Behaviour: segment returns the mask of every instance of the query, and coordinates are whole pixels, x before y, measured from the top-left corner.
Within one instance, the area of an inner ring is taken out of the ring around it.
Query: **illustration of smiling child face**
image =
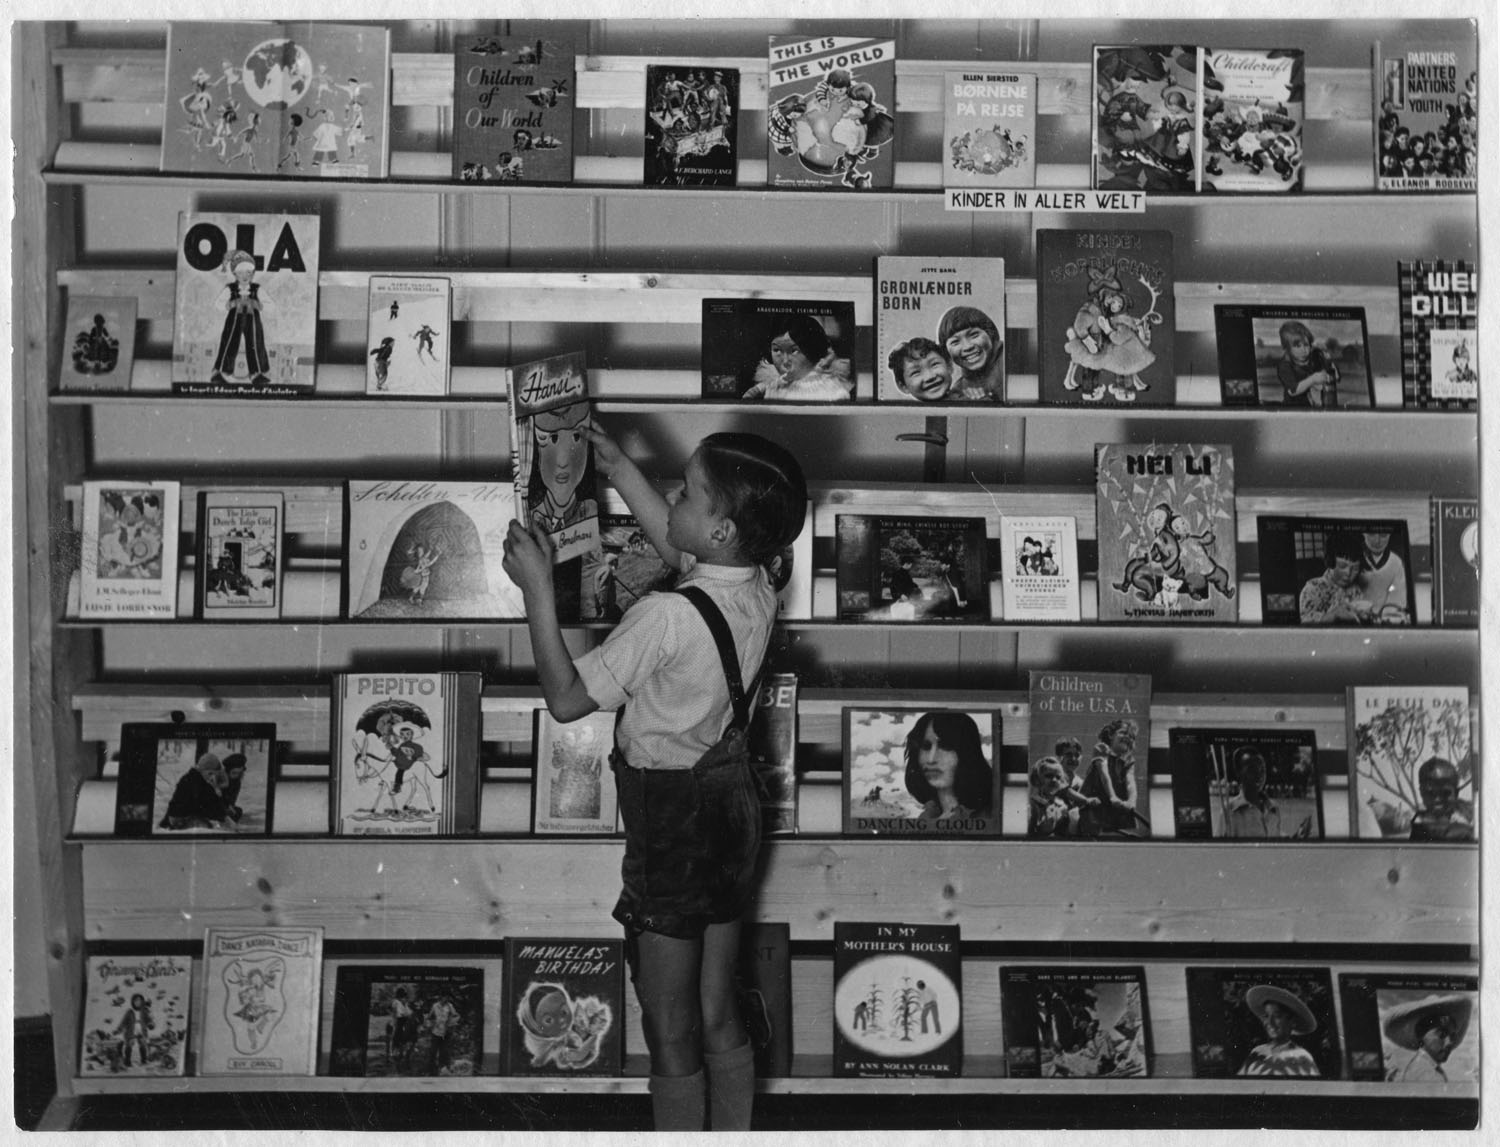
[[[587,460],[587,440],[583,431],[589,415],[586,403],[575,403],[569,406],[536,415],[533,420],[533,431],[537,449],[537,463],[542,481],[551,500],[557,505],[564,505],[572,498],[583,476]]]

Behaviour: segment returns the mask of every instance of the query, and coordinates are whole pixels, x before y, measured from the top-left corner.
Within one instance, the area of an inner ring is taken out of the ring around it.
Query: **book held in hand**
[[[881,256],[876,258],[876,354],[877,396],[881,401],[1000,403],[1005,396],[1005,262],[997,257]]]
[[[1001,825],[1001,784],[998,761],[1002,722],[998,709],[961,710],[890,706],[874,709],[847,707],[843,710],[844,777],[843,782],[843,832],[855,835],[999,836]]]
[[[976,69],[943,73],[943,187],[948,188],[995,188],[1032,187],[1035,183],[1036,150],[1037,76]]]
[[[770,36],[768,71],[768,181],[772,187],[828,188],[857,190],[891,188],[894,171],[896,44],[894,39],[851,36],[814,36],[798,34]]]
[[[1364,307],[1214,305],[1221,393],[1224,406],[1276,406],[1307,409],[1368,409],[1374,406],[1374,385],[1368,358],[1369,343]]]
[[[505,987],[500,1020],[503,1074],[536,1077],[619,1076],[623,1068],[624,948],[621,940],[509,937],[505,941],[504,965]]]
[[[1129,45],[1095,46],[1093,52],[1092,186],[1096,189],[1142,191],[1152,194],[1192,192],[1198,189],[1199,170],[1195,150],[1201,114],[1200,94],[1197,88],[1198,50],[1190,45]]]
[[[509,376],[512,458],[516,520],[546,530],[554,550],[554,563],[560,565],[599,551],[599,508],[592,446],[584,432],[592,415],[583,352],[573,352],[512,367]]]
[[[121,726],[120,766],[117,787],[115,834],[129,836],[191,834],[269,834],[272,822],[272,808],[277,762],[276,725],[269,723],[223,724],[126,723]]]
[[[63,333],[64,344],[58,382],[59,391],[124,391],[130,389],[135,345],[138,299],[130,296],[70,295]]]
[[[540,705],[535,712],[532,830],[537,835],[612,834],[616,830],[618,798],[610,757],[614,744],[615,712],[600,710],[569,723],[558,722]]]
[[[513,22],[510,35],[475,33],[458,37],[454,47],[453,180],[518,184],[570,183],[573,173],[576,56],[574,42],[561,21],[537,21],[533,23]]]
[[[91,956],[86,960],[83,1030],[79,1068],[81,1076],[181,1076],[185,1074],[190,998],[191,957],[150,955]]]
[[[1479,839],[1477,776],[1479,758],[1472,741],[1468,689],[1462,686],[1426,685],[1422,686],[1350,686],[1346,703],[1351,835],[1359,838],[1429,842],[1467,842]]]
[[[198,617],[204,620],[259,620],[280,618],[283,600],[283,548],[285,497],[280,490],[207,490],[199,492],[196,579]]]
[[[1201,127],[1198,155],[1201,166],[1201,191],[1280,193],[1301,191],[1303,180],[1303,134],[1305,87],[1304,58],[1301,49],[1198,49],[1198,87],[1202,102]]]
[[[316,1071],[323,935],[323,927],[282,927],[248,928],[209,927],[204,936],[202,1036],[197,1052],[197,1075],[312,1076]]]
[[[1479,275],[1476,265],[1469,260],[1405,260],[1398,262],[1398,289],[1403,403],[1407,408],[1476,410],[1479,391],[1478,316]]]
[[[1440,626],[1476,627],[1479,620],[1479,503],[1475,498],[1451,498],[1434,496],[1431,500],[1431,547],[1433,571],[1433,623]]]
[[[963,1013],[959,926],[952,925],[834,922],[834,1077],[951,1077],[963,1074]]]
[[[1006,1067],[1009,1078],[1143,1078],[1150,1075],[1150,1041],[1144,968],[1111,966],[1027,966],[1002,966],[999,970]]]
[[[1262,514],[1257,519],[1263,624],[1316,625],[1402,626],[1413,624],[1417,615],[1407,525],[1399,519],[1357,519],[1298,517]]]
[[[890,622],[983,622],[990,617],[985,525],[983,518],[903,517],[840,514],[836,516],[838,617],[847,620]]]
[[[1481,1076],[1478,1021],[1479,977],[1461,974],[1366,972],[1340,972],[1339,987],[1350,1080],[1442,1084],[1471,1082],[1477,1084]]]
[[[1080,620],[1080,574],[1077,559],[1076,521],[1071,517],[1043,516],[1001,516],[1000,533],[1003,615],[1007,621],[1042,621],[1075,622]]]
[[[481,968],[394,964],[341,965],[336,972],[329,1065],[329,1075],[370,1077],[477,1076],[482,1057],[484,974]]]
[[[1323,838],[1320,789],[1315,750],[1315,734],[1310,730],[1171,728],[1169,733],[1175,827],[1178,839],[1254,839],[1313,840]]]
[[[366,345],[366,393],[370,395],[416,396],[438,397],[448,393],[450,378],[451,328],[451,280],[439,277],[371,275],[369,282],[369,314]]]
[[[1468,36],[1414,43],[1377,41],[1374,46],[1374,109],[1376,189],[1383,192],[1477,191],[1479,122],[1477,65],[1478,45],[1472,30]]]
[[[1340,1078],[1341,1058],[1330,970],[1325,967],[1187,967],[1186,974],[1194,1078],[1224,1078],[1312,1080]]]
[[[853,302],[754,298],[716,299],[702,300],[702,393],[704,398],[778,401],[845,402],[855,397],[853,357],[856,328]]]
[[[177,616],[178,548],[180,534],[179,483],[175,481],[128,482],[90,480],[83,483],[79,614],[84,619],[165,620]]]
[[[738,165],[737,130],[740,79],[738,68],[681,64],[647,64],[646,69],[644,168],[644,186],[736,186]]]

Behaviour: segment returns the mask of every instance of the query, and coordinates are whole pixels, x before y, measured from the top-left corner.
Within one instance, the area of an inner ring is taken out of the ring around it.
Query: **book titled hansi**
[[[323,927],[282,927],[248,928],[208,927],[205,934],[203,976],[202,1036],[197,1051],[197,1075],[316,1075],[323,934]]]
[[[899,517],[841,514],[836,516],[838,617],[847,620],[903,622],[971,622],[988,620],[990,613],[985,524],[983,518],[937,517]]]
[[[219,621],[273,619],[281,616],[283,597],[284,494],[278,490],[246,490],[201,490],[198,501],[196,586],[198,618]]]
[[[1037,75],[977,70],[943,73],[943,187],[1029,188],[1035,185],[1037,92]]]
[[[1014,517],[1001,515],[1000,538],[1003,614],[1008,621],[1080,621],[1080,576],[1077,559],[1076,520],[1071,516],[1036,516]]]
[[[192,960],[189,956],[123,955],[119,956],[91,956],[87,960],[80,1070],[82,1076],[182,1076],[185,1072]]]
[[[846,834],[908,836],[999,836],[1001,829],[1001,780],[999,766],[1001,719],[998,709],[966,710],[889,706],[878,708],[844,708],[843,830]]]
[[[1479,758],[1472,739],[1468,690],[1464,686],[1427,685],[1423,686],[1350,686],[1346,703],[1351,835],[1361,838],[1429,842],[1475,841],[1479,835],[1477,778]]]
[[[1093,47],[1092,186],[1097,189],[1143,191],[1153,194],[1197,191],[1199,170],[1194,148],[1199,132],[1201,109],[1197,81],[1197,49],[1189,45],[1129,45]]]
[[[163,172],[362,178],[383,178],[388,174],[391,54],[388,28],[329,23],[172,22],[168,26],[166,90],[160,167]]]
[[[317,322],[320,218],[316,215],[206,214],[184,212],[179,215],[171,378],[174,392],[213,395],[283,395],[313,392]]]
[[[798,725],[797,716],[798,679],[795,673],[768,673],[761,677],[757,702],[747,734],[747,749],[751,766],[756,776],[762,811],[764,832],[768,834],[784,834],[797,832],[797,793],[795,763]]]
[[[472,833],[477,829],[481,775],[479,761],[479,702],[483,675],[471,672],[423,673],[338,673],[332,681],[332,765],[330,771],[330,831],[335,835],[450,835]]]
[[[1478,268],[1468,260],[1430,260],[1400,261],[1398,265],[1398,288],[1403,404],[1408,407],[1468,410],[1477,409],[1479,378],[1478,345]]]
[[[1172,728],[1169,733],[1174,819],[1178,839],[1272,839],[1295,840],[1322,839],[1323,829],[1315,740],[1312,730]]]
[[[976,257],[877,256],[876,263],[876,351],[877,397],[882,401],[1002,403],[1005,393],[1005,264],[1003,258]]]
[[[1257,521],[1263,623],[1297,625],[1411,625],[1417,618],[1407,524],[1402,520],[1325,518],[1259,515]]]
[[[738,69],[714,66],[678,64],[647,64],[645,73],[644,180],[645,186],[712,186],[731,187],[736,184],[738,163],[737,136],[740,79]]]
[[[571,183],[573,170],[576,59],[573,40],[559,21],[539,21],[532,24],[514,23],[510,36],[480,33],[459,37],[454,50],[454,134],[452,178],[462,181],[517,183]]]
[[[1476,37],[1472,34],[1441,41],[1410,44],[1377,41],[1374,46],[1374,108],[1376,189],[1382,192],[1477,191],[1479,122]]]
[[[1340,972],[1339,987],[1349,1078],[1358,1081],[1427,1083],[1431,1084],[1478,1083],[1480,1078],[1479,1017],[1479,977],[1460,974],[1367,972]]]
[[[555,719],[541,706],[535,712],[532,831],[539,835],[611,834],[616,830],[618,796],[611,764],[616,713],[601,710],[566,724]]]
[[[856,384],[853,363],[856,329],[853,302],[844,301],[771,299],[703,299],[702,304],[702,393],[705,398],[779,401],[844,402],[854,397]]]
[[[1159,230],[1124,230],[1042,229],[1037,232],[1039,399],[1043,404],[1124,403],[1171,405],[1175,402],[1174,348],[1176,316],[1171,231]]]
[[[276,726],[270,723],[222,724],[126,723],[121,726],[120,762],[116,793],[115,834],[127,836],[188,834],[266,834],[270,832],[277,757]]]
[[[1028,790],[1027,835],[1040,837],[1139,838],[1151,836],[1148,756],[1151,739],[1151,677],[1143,674],[1091,673],[1062,670],[1031,671],[1029,681]]]
[[[769,39],[768,86],[768,182],[775,187],[826,187],[861,190],[891,188],[894,172],[896,44],[893,38],[847,36],[772,35]]]
[[[65,391],[121,391],[130,389],[136,336],[138,300],[132,296],[76,295],[69,293],[63,336],[64,344],[58,380],[59,389]]]
[[[624,1000],[624,948],[621,940],[510,937],[505,940],[504,963],[505,989],[500,1019],[503,1073],[512,1076],[618,1076],[622,1072]]]
[[[441,965],[397,965],[391,964],[340,965],[336,972],[328,1075],[337,1076],[375,1077],[470,1076],[479,1074],[484,1030],[484,969]]]
[[[1303,184],[1303,134],[1305,91],[1304,55],[1301,49],[1201,49],[1198,55],[1198,87],[1202,102],[1200,147],[1201,190],[1236,192],[1300,192]]]
[[[1368,409],[1374,406],[1374,385],[1369,360],[1365,310],[1361,307],[1226,305],[1214,305],[1221,395],[1224,406],[1277,406],[1318,409]]]
[[[834,1077],[922,1077],[959,1076],[962,1072],[963,1046],[962,985],[959,926],[952,925],[834,922]]]
[[[600,551],[598,498],[592,445],[584,433],[591,415],[583,352],[570,352],[509,369],[509,409],[512,441],[515,518],[545,530],[551,540],[556,565]]]
[[[755,1053],[755,1075],[764,1078],[785,1077],[791,1075],[792,1033],[790,947],[790,928],[786,922],[756,921],[742,930],[740,958],[736,966],[735,987],[739,1009]]]
[[[90,480],[83,483],[79,613],[81,618],[168,619],[177,616],[180,483],[173,481],[130,482]]]
[[[1010,1078],[1143,1078],[1150,1075],[1150,1043],[1145,972],[1141,966],[1003,966],[999,969],[1002,1023],[1007,1074]]]
[[[1194,1078],[1228,1078],[1339,1079],[1341,1060],[1330,970],[1325,967],[1215,967],[1187,967],[1186,976]]]
[[[1433,581],[1433,623],[1440,626],[1475,627],[1479,620],[1479,505],[1477,499],[1432,496],[1430,504]]]
[[[369,282],[369,314],[366,345],[366,393],[372,395],[417,396],[442,396],[448,393],[450,378],[451,324],[451,280],[440,277],[371,275]]]
[[[502,567],[504,537],[515,510],[513,485],[508,481],[468,482],[381,480],[351,480],[346,484],[344,598],[349,619],[373,621],[451,619],[486,620],[521,617],[525,614],[522,595]]]
[[[1234,459],[1229,445],[1147,443],[1096,445],[1096,496],[1099,614],[1100,621],[1231,623],[1237,619],[1237,576]]]

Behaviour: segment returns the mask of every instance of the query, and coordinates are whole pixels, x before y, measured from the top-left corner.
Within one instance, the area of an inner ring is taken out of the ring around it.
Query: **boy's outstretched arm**
[[[674,570],[681,569],[682,553],[667,542],[668,502],[610,435],[595,421],[591,421],[584,429],[593,447],[596,470],[608,480],[621,495],[640,526],[664,561]]]
[[[514,519],[510,524],[504,544],[503,568],[523,593],[527,618],[540,685],[548,710],[555,719],[564,722],[576,720],[595,711],[599,707],[589,695],[566,647],[558,620],[552,580],[553,550],[545,531],[535,528],[529,531]]]

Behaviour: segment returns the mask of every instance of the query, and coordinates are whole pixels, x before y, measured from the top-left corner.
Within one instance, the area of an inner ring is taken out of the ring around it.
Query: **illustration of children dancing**
[[[1083,389],[1082,398],[1093,403],[1102,400],[1107,392],[1120,402],[1135,402],[1137,393],[1150,389],[1140,374],[1157,360],[1150,348],[1152,327],[1164,321],[1155,306],[1162,293],[1142,276],[1139,281],[1151,295],[1146,312],[1138,317],[1129,314],[1134,302],[1121,284],[1116,268],[1088,267],[1087,297],[1067,331],[1066,348],[1070,361],[1063,383],[1066,390]],[[1115,377],[1106,388],[1104,371]]]

